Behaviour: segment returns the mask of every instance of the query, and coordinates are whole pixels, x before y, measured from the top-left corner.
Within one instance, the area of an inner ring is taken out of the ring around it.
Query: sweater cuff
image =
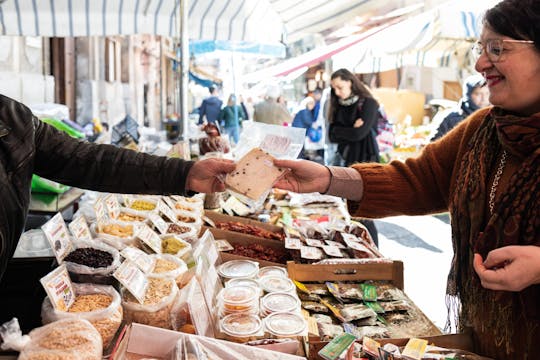
[[[330,184],[326,192],[326,194],[340,197],[355,201],[361,201],[363,194],[363,181],[359,172],[352,168],[332,166],[327,166],[331,174]]]

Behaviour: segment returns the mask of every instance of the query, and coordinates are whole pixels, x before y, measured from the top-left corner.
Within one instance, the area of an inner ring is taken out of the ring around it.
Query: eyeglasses
[[[476,58],[476,60],[482,55],[484,49],[489,60],[494,63],[498,62],[503,61],[503,54],[507,49],[504,48],[504,42],[510,43],[529,44],[534,44],[534,41],[528,40],[499,39],[489,39],[483,44],[479,42],[473,44],[472,51],[473,54]]]

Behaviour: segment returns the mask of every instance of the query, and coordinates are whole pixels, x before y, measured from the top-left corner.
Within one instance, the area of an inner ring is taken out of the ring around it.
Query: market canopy
[[[358,73],[369,73],[385,71],[406,66],[443,67],[455,67],[459,68],[464,66],[473,41],[479,37],[483,12],[499,1],[489,0],[479,0],[474,2],[462,0],[449,2],[394,25],[365,40],[350,47],[332,57],[334,68],[349,68]]]
[[[388,0],[231,0],[224,1],[203,0],[187,0],[188,32],[190,40],[219,40],[270,43],[284,42],[291,43],[308,34],[319,33],[340,27],[358,17],[366,17],[391,11],[419,1],[415,0],[403,0],[399,2]],[[151,34],[175,37],[179,36],[180,0],[51,0],[47,1],[25,0],[0,0],[0,35],[61,37],[82,36],[101,36],[139,34]],[[433,4],[444,0],[432,0]]]

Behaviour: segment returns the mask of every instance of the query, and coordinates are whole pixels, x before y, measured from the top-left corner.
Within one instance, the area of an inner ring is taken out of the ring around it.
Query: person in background
[[[334,156],[334,165],[348,166],[360,162],[379,162],[379,148],[376,140],[378,113],[379,104],[373,97],[368,88],[352,73],[346,69],[339,69],[332,74],[330,100],[328,110],[329,131],[328,133],[330,141],[337,144],[337,152]],[[374,241],[378,246],[378,234],[375,223],[371,220],[365,219],[361,221],[368,229]]]
[[[312,96],[315,102],[314,109],[313,108],[314,118],[317,119],[318,119],[318,117],[321,105],[322,93],[322,89],[318,88],[317,88],[313,91]]]
[[[223,129],[224,128],[230,139],[233,139],[235,144],[238,143],[239,135],[239,130],[241,126],[241,121],[246,120],[246,116],[243,109],[240,105],[236,105],[236,97],[233,93],[229,97],[227,105],[221,111],[219,115],[219,121]]]
[[[0,196],[2,200],[0,206],[0,308],[8,310],[12,293],[9,284],[2,284],[2,278],[5,271],[16,264],[10,262],[24,227],[29,208],[32,173],[69,186],[104,192],[132,194],[175,194],[191,196],[196,192],[210,193],[225,190],[222,177],[236,168],[232,161],[221,159],[211,159],[194,162],[174,158],[160,157],[103,144],[97,144],[75,139],[38,119],[26,106],[0,94]],[[0,312],[0,320],[7,314]]]
[[[292,127],[296,127],[306,129],[306,131],[311,128],[316,118],[315,119],[314,113],[315,101],[312,97],[308,96],[302,100],[301,104],[304,108],[297,112],[294,118],[292,123]],[[305,158],[305,152],[304,154],[305,149],[303,148],[299,156],[301,158]]]
[[[253,121],[260,122],[268,124],[281,125],[287,124],[291,122],[291,116],[287,110],[281,105],[276,101],[280,94],[280,89],[276,86],[268,86],[265,99],[254,106],[254,110]]]
[[[447,115],[437,129],[436,133],[430,141],[434,141],[442,137],[464,119],[475,111],[482,108],[489,106],[489,89],[483,76],[479,74],[475,74],[466,78],[463,84],[463,96],[458,105],[459,108]]]
[[[204,123],[205,117],[207,123],[215,123],[219,116],[221,109],[222,105],[222,101],[218,98],[217,93],[217,88],[210,86],[209,88],[210,96],[203,100],[201,105],[199,109],[199,120],[198,124],[200,125]]]
[[[251,119],[250,115],[243,96],[241,95],[239,95],[239,103],[242,108],[243,112],[244,112],[245,116],[244,120],[248,120]]]
[[[454,254],[447,286],[447,302],[450,306],[449,319],[458,318],[459,331],[471,330],[477,353],[495,359],[539,360],[540,323],[540,87],[532,85],[540,83],[540,8],[537,0],[503,0],[485,13],[482,34],[472,50],[478,57],[475,67],[485,78],[490,91],[489,100],[493,106],[476,111],[444,137],[426,146],[418,157],[386,164],[355,164],[351,168],[327,167],[304,160],[276,160],[275,165],[292,169],[275,187],[298,192],[317,192],[346,197],[351,215],[376,217],[430,214],[450,211]]]

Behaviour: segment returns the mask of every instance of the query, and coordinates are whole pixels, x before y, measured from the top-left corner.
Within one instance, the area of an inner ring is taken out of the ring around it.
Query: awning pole
[[[187,10],[188,6],[188,0],[180,0],[180,29],[181,35],[180,39],[181,53],[181,62],[180,95],[181,134],[181,139],[187,141],[188,140],[188,87],[189,65],[189,46],[188,21],[188,14]]]

